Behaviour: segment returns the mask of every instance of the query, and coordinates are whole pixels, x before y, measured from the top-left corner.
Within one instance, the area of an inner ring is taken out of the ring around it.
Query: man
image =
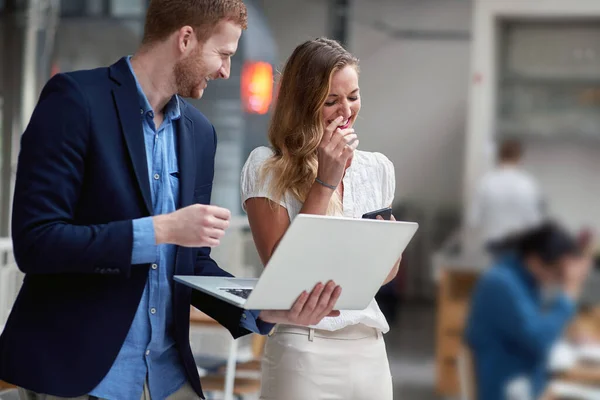
[[[226,275],[210,257],[210,247],[217,246],[229,223],[230,211],[210,205],[216,141],[215,129],[205,117],[180,97],[200,98],[210,80],[229,77],[231,59],[248,18],[242,0],[153,0],[148,7],[143,44],[132,58],[125,57],[110,67],[57,75],[47,83],[23,137],[16,178],[12,232],[16,261],[27,276],[0,340],[0,378],[21,387],[22,399],[44,399],[66,397],[121,399],[184,399],[203,397],[200,382],[189,344],[189,315],[190,303],[223,324],[235,338],[253,331],[267,334],[275,322],[310,325],[329,315],[341,291],[333,282],[315,287],[310,295],[303,293],[290,311],[247,312],[173,282],[172,275]]]
[[[502,143],[498,152],[498,166],[484,176],[480,183],[471,207],[469,218],[470,229],[477,232],[483,240],[487,248],[493,252],[496,248],[496,243],[510,235],[520,232],[541,222],[544,215],[543,208],[543,200],[538,186],[533,177],[521,169],[522,149],[519,142],[509,140]]]

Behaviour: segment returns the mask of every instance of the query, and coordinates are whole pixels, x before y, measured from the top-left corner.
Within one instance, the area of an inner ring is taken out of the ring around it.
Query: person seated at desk
[[[556,342],[575,313],[577,300],[591,264],[587,256],[583,255],[580,246],[572,236],[555,223],[546,222],[511,239],[510,249],[497,258],[494,265],[478,280],[472,296],[470,313],[468,317],[465,340],[472,353],[476,380],[477,399],[489,400],[512,399],[537,399],[543,392],[546,382],[546,360],[552,345]]]

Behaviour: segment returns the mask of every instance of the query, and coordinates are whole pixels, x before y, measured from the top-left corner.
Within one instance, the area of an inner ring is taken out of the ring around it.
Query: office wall
[[[395,163],[397,183],[396,199],[416,202],[429,211],[444,207],[457,207],[461,200],[464,136],[469,78],[469,53],[470,43],[469,39],[423,38],[422,32],[438,31],[465,32],[470,29],[471,2],[462,0],[353,0],[349,28],[349,49],[361,59],[361,87],[363,108],[355,128],[361,140],[360,149],[384,152]],[[264,9],[276,38],[282,64],[295,46],[304,40],[327,34],[327,0],[262,0]],[[420,37],[393,37],[381,29],[382,24],[393,31],[411,30]]]
[[[600,169],[600,144],[592,142],[555,143],[549,142],[525,143],[524,167],[536,177],[546,198],[550,214],[566,225],[569,229],[576,230],[586,227],[593,229],[596,233],[600,232],[600,213],[597,206],[600,195],[600,180],[598,176]]]

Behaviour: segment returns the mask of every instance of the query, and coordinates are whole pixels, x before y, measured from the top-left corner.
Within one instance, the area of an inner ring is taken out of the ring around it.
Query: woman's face
[[[322,113],[324,127],[326,127],[339,116],[344,117],[338,128],[345,129],[352,127],[359,111],[360,111],[361,105],[358,82],[358,74],[355,66],[346,66],[333,74],[329,93],[324,105]]]

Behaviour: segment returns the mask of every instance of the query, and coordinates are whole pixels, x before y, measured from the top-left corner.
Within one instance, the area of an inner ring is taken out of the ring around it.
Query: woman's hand
[[[347,162],[352,156],[359,142],[353,128],[345,129],[338,129],[339,124],[344,117],[340,116],[325,128],[323,137],[318,149],[318,167],[317,178],[326,184],[335,187],[339,185],[342,179]]]
[[[259,318],[266,322],[304,326],[317,325],[324,317],[335,317],[340,315],[339,311],[333,311],[334,306],[341,294],[341,287],[331,281],[324,285],[321,283],[317,284],[310,294],[303,292],[296,301],[290,310],[264,310],[260,312]]]

